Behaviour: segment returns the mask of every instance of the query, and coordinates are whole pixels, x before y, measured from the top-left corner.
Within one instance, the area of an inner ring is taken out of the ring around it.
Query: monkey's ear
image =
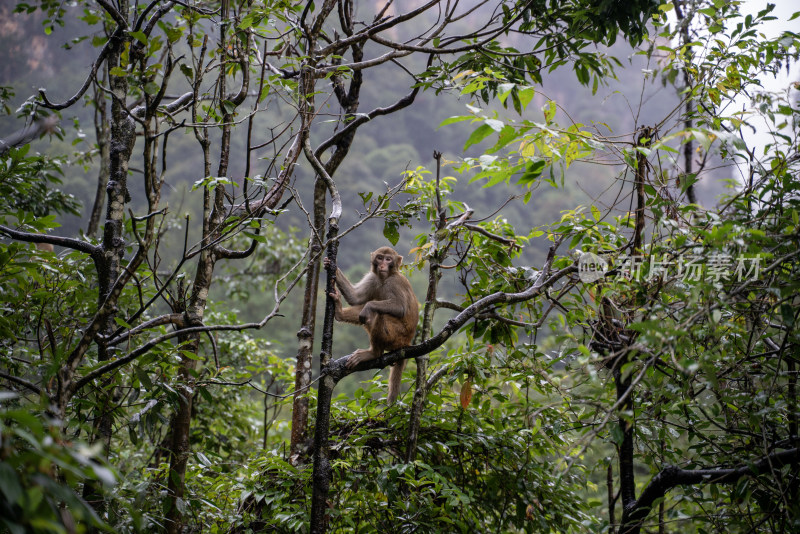
[[[398,255],[396,255],[395,263],[397,264],[395,266],[398,270],[402,264],[403,258],[402,256]]]

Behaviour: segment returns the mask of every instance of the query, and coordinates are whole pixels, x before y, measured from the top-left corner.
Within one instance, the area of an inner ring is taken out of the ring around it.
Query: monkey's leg
[[[382,355],[386,347],[385,337],[386,331],[386,322],[383,315],[371,313],[366,323],[362,324],[369,334],[370,344],[369,349],[358,349],[350,356],[346,364],[348,368],[352,368],[362,362],[374,359]]]
[[[336,319],[343,322],[359,325],[357,324],[362,324],[359,317],[362,311],[363,305],[358,305],[337,310]]]

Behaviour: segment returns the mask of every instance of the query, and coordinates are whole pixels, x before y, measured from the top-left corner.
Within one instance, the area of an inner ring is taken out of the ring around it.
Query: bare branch
[[[414,101],[420,89],[415,87],[410,93],[393,104],[389,106],[381,108],[376,108],[365,114],[359,114],[343,128],[322,143],[317,149],[316,154],[320,155],[326,150],[335,144],[341,138],[351,134],[361,125],[379,116],[387,115],[411,105]]]
[[[54,236],[50,235],[19,231],[0,224],[0,232],[11,238],[19,241],[35,243],[47,243],[56,246],[60,246],[83,252],[92,256],[98,253],[100,248],[85,241],[67,237]]]
[[[120,26],[110,37],[101,50],[98,56],[93,64],[89,74],[85,80],[82,86],[75,95],[66,101],[60,104],[54,104],[48,100],[45,89],[39,89],[39,94],[42,101],[41,105],[49,109],[58,110],[64,109],[71,106],[80,99],[89,87],[95,78],[99,68],[110,52],[112,45],[116,40],[121,38],[124,31],[124,27]]]
[[[356,43],[363,42],[380,32],[393,27],[400,23],[415,17],[440,3],[440,0],[432,0],[418,8],[398,16],[388,18],[356,34],[340,40],[335,41],[326,47],[318,51],[318,54],[325,57]]]
[[[9,381],[17,384],[24,387],[37,394],[41,394],[41,390],[39,387],[28,381],[18,377],[0,371],[0,377]]]
[[[716,468],[689,470],[683,469],[673,466],[667,466],[651,479],[650,483],[646,486],[638,500],[624,510],[624,515],[620,529],[620,534],[638,534],[643,521],[647,516],[656,500],[665,496],[667,492],[678,486],[702,484],[731,484],[746,476],[757,476],[762,473],[788,465],[795,465],[800,463],[800,449],[795,448],[770,454],[754,462],[748,462],[733,468]]]
[[[4,139],[0,139],[0,157],[8,152],[11,148],[24,145],[41,136],[47,133],[53,134],[58,127],[59,119],[56,115],[52,115],[36,121],[15,132]]]
[[[473,224],[467,223],[461,225],[471,231],[479,233],[489,238],[494,240],[505,244],[511,246],[518,246],[514,239],[506,238],[492,233],[480,226]]]

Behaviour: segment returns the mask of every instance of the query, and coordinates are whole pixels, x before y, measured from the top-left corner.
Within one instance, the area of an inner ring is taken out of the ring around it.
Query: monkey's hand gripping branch
[[[428,354],[442,345],[465,324],[478,314],[500,304],[510,304],[527,301],[537,297],[553,286],[556,282],[577,271],[577,266],[574,264],[552,273],[552,264],[555,257],[555,253],[562,240],[558,239],[551,247],[547,258],[539,275],[532,285],[523,291],[516,293],[496,292],[480,299],[449,320],[446,324],[436,335],[421,343],[386,353],[380,357],[362,362],[352,368],[348,368],[347,363],[350,355],[332,361],[322,370],[322,375],[331,377],[336,383],[353,372],[383,368],[409,358],[414,358]]]

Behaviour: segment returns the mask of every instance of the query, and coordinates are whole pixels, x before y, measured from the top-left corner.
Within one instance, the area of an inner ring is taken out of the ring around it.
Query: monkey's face
[[[382,278],[385,278],[394,272],[395,268],[394,261],[394,257],[390,255],[377,254],[373,260],[373,266],[374,272]]]
[[[372,271],[382,279],[383,279],[395,273],[399,266],[402,259],[394,250],[388,247],[383,247],[372,253]]]

